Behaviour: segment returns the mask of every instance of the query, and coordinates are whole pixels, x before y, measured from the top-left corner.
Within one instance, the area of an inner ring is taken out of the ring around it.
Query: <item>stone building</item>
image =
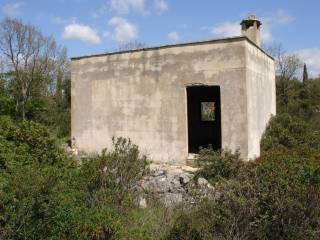
[[[260,48],[260,22],[253,15],[241,22],[243,36],[222,39],[146,48],[142,49],[93,55],[73,58],[71,66],[72,82],[72,135],[79,150],[90,152],[97,152],[112,146],[112,137],[127,137],[140,147],[142,152],[148,154],[154,162],[182,165],[199,151],[199,147],[212,145],[214,149],[227,148],[233,150],[239,149],[244,159],[254,159],[260,155],[260,139],[271,116],[276,113],[275,76],[274,60]]]

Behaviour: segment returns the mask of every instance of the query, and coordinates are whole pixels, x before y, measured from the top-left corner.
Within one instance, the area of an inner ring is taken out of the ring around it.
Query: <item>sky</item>
[[[60,45],[67,47],[69,56],[71,57],[101,53],[114,50],[120,45],[133,41],[142,42],[148,46],[152,46],[213,39],[236,36],[240,36],[240,21],[251,14],[255,14],[262,23],[262,38],[264,45],[281,44],[284,50],[296,54],[307,64],[310,75],[317,76],[320,72],[320,0],[270,0],[266,1],[240,0],[135,0],[0,0],[0,20],[8,17],[18,19],[35,26],[47,36],[53,36]]]

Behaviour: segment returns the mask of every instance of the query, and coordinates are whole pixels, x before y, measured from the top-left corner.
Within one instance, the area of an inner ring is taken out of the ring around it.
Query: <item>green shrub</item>
[[[165,239],[168,233],[171,229],[175,219],[176,215],[180,214],[180,209],[170,209],[165,207],[160,202],[155,201],[149,203],[148,208],[133,208],[129,215],[126,219],[124,224],[127,226],[125,233],[122,235],[123,239],[138,240],[143,239],[145,240],[152,239],[156,240],[161,239]]]
[[[85,169],[88,171],[92,171],[88,175],[88,177],[92,176],[93,177],[99,173],[99,178],[102,182],[94,181],[97,186],[105,185],[121,187],[127,191],[131,191],[136,185],[139,180],[149,172],[149,163],[146,156],[141,156],[139,152],[138,146],[132,144],[131,139],[121,138],[113,139],[114,150],[107,151],[107,149],[103,150],[101,154],[97,156],[88,159],[84,161]]]
[[[133,201],[130,193],[134,186],[148,171],[148,162],[145,156],[140,156],[138,147],[129,140],[121,138],[114,140],[114,149],[109,151],[105,150],[102,154],[86,159],[82,165],[78,166],[61,152],[56,140],[49,130],[41,125],[31,122],[14,122],[8,118],[1,118],[0,127],[0,239],[120,239],[128,236],[127,232],[130,215],[137,207]]]
[[[57,140],[47,128],[40,124],[28,121],[14,122],[9,117],[0,117],[0,160],[7,168],[11,164],[29,164],[35,162],[54,165],[58,164],[62,165],[66,164],[64,155],[57,143]]]
[[[199,240],[203,239],[202,234],[196,226],[194,226],[194,216],[185,213],[181,213],[177,218],[172,228],[168,234],[164,239],[169,240]]]
[[[217,198],[213,200],[206,200],[196,206],[192,211],[177,219],[172,229],[176,236],[187,236],[182,233],[196,232],[200,239],[320,239],[320,207],[319,203],[320,191],[320,154],[317,150],[303,146],[290,149],[273,149],[263,154],[260,158],[253,162],[248,162],[241,165],[236,175],[229,180],[223,179],[216,184]],[[174,236],[167,239],[176,239]]]
[[[300,147],[289,150],[272,150],[266,153],[249,168],[247,174],[250,181],[254,187],[254,191],[259,201],[260,215],[264,221],[262,222],[265,230],[265,236],[269,239],[318,239],[320,236],[320,206],[318,202],[320,195],[320,155],[318,151],[307,147]]]
[[[279,148],[293,148],[299,146],[303,146],[315,148],[320,150],[320,132],[314,131],[308,127],[308,124],[299,118],[290,116],[289,114],[279,114],[272,118],[262,138],[261,143],[261,147],[263,151]]]
[[[73,172],[61,186],[62,198],[57,201],[62,208],[59,212],[63,214],[68,208],[69,216],[73,216],[71,220],[68,217],[58,221],[61,225],[62,221],[65,227],[63,234],[68,234],[66,239],[119,239],[128,236],[128,225],[133,224],[128,221],[133,211],[138,207],[134,203],[131,194],[138,181],[148,172],[148,162],[146,156],[140,156],[138,147],[132,143],[129,139],[119,138],[113,140],[115,148],[109,151],[105,150],[99,155],[90,157],[84,160],[81,166]],[[70,193],[72,189],[74,196],[66,198]]]
[[[191,211],[188,211],[177,217],[170,233],[166,239],[191,239],[189,240],[198,239],[262,239],[255,236],[259,229],[257,219],[255,219],[258,211],[256,199],[252,198],[248,198],[248,191],[244,190],[249,186],[245,186],[238,182],[233,180],[230,180],[219,187],[220,196],[216,201],[208,200],[204,200],[196,205]]]
[[[207,179],[213,183],[219,181],[223,179],[229,179],[237,174],[239,168],[242,163],[240,159],[240,154],[237,150],[234,154],[229,150],[214,151],[212,148],[204,148],[200,150],[199,154],[196,159],[196,162],[199,169],[196,173],[196,177],[202,177]]]

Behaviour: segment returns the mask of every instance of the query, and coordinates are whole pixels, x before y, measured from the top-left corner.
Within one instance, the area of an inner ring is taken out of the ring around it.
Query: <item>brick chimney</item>
[[[261,40],[260,31],[260,27],[262,24],[256,17],[255,15],[249,15],[247,19],[243,20],[242,21],[241,23],[242,35],[247,37],[258,46],[261,47]]]

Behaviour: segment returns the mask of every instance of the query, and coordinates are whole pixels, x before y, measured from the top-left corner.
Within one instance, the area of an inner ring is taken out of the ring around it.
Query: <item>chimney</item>
[[[260,31],[260,27],[262,24],[256,17],[255,15],[249,15],[247,19],[243,20],[242,21],[241,23],[242,35],[247,37],[248,38],[254,43],[258,46],[261,47],[261,40]]]

